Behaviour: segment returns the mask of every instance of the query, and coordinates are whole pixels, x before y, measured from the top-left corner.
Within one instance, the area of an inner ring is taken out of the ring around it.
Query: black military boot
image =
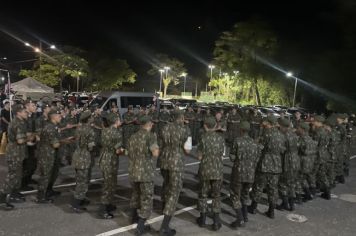
[[[15,193],[11,193],[10,196],[10,201],[13,202],[19,203],[21,202],[25,202],[26,200],[25,196],[19,192],[13,192]]]
[[[325,189],[325,190],[321,195],[321,197],[327,200],[330,200],[331,198],[331,193],[329,188]]]
[[[282,203],[276,207],[277,210],[281,210],[281,211],[285,210],[289,210],[288,200],[287,196],[282,196]]]
[[[245,225],[245,221],[244,223],[242,210],[241,208],[239,209],[234,210],[236,211],[236,220],[233,222],[232,222],[230,226],[235,229],[237,229],[239,227],[244,227]]]
[[[303,203],[302,199],[302,195],[300,194],[296,194],[295,202],[296,204],[301,205]]]
[[[344,175],[340,175],[342,176],[339,176],[339,183],[344,184],[345,184],[345,179]]]
[[[81,206],[86,206],[90,204],[90,200],[86,198],[85,197],[82,201],[81,199],[81,204],[80,202]]]
[[[132,210],[132,217],[131,222],[132,224],[137,223],[139,219],[138,215],[137,210],[138,209],[134,208]]]
[[[82,212],[87,210],[86,208],[81,205],[82,200],[77,199],[73,198],[71,205],[71,209],[72,208],[74,212],[78,213],[82,213]]]
[[[212,227],[213,231],[218,231],[222,226],[222,224],[220,218],[219,213],[214,213],[213,219],[213,223]]]
[[[110,219],[114,218],[114,215],[108,211],[107,207],[108,209],[107,205],[100,205],[98,214],[100,218],[105,219]]]
[[[61,192],[53,190],[53,188],[48,188],[50,189],[47,189],[46,193],[46,197],[49,198],[57,197],[61,195]]]
[[[200,217],[197,218],[196,221],[199,226],[199,227],[203,227],[207,226],[206,221],[206,213],[200,213]]]
[[[316,195],[316,188],[312,187],[310,188],[310,192],[313,198],[314,199]]]
[[[313,199],[313,197],[310,190],[308,189],[310,188],[305,188],[304,191],[305,194],[304,195],[303,201],[305,202],[309,201]]]
[[[111,211],[116,211],[117,207],[115,206],[117,205],[109,204],[107,206],[108,211],[113,212]]]
[[[349,175],[349,168],[344,168],[344,176],[348,177]]]
[[[251,214],[256,214],[257,212],[257,207],[258,203],[256,201],[252,201],[250,206],[247,207],[248,212]]]
[[[10,194],[6,194],[0,193],[0,204],[6,203],[5,204],[5,205],[4,209],[6,210],[10,210],[14,209],[14,204],[13,206],[10,202]]]
[[[244,222],[247,223],[248,221],[248,214],[247,205],[243,204],[242,207],[242,213]]]
[[[144,234],[151,230],[151,227],[150,226],[146,226],[145,223],[146,219],[144,219],[140,217],[138,219],[137,227],[135,231],[135,235],[139,236]]]
[[[160,230],[160,234],[158,235],[163,236],[174,236],[176,234],[176,230],[170,228],[169,225],[170,222],[172,217],[167,215],[164,215],[164,217]]]
[[[263,214],[272,219],[273,219],[275,218],[274,213],[275,205],[272,203],[270,203],[269,206],[268,211]]]
[[[37,198],[35,201],[36,203],[41,204],[53,203],[53,199],[47,197],[46,193],[44,192],[38,191]]]
[[[290,198],[288,199],[289,203],[289,211],[294,211],[295,209],[294,198]]]

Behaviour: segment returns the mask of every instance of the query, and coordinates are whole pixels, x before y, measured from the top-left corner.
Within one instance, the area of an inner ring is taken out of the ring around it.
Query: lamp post
[[[83,74],[79,71],[77,75],[77,92],[79,92],[79,85],[80,75]]]
[[[164,69],[159,69],[160,75],[160,80],[159,91],[161,94],[162,90],[162,82]]]
[[[294,77],[295,79],[294,91],[293,100],[293,107],[295,107],[296,93],[297,86],[298,80],[298,78],[292,75],[294,74],[291,72],[286,73],[286,76],[289,77]]]
[[[215,67],[215,65],[210,65],[208,66],[210,70],[210,82],[211,82],[213,75],[213,70]],[[209,86],[210,88],[211,91],[211,86]]]
[[[183,93],[185,93],[186,89],[186,79],[187,73],[183,72],[181,75],[183,78],[184,76],[184,86]]]

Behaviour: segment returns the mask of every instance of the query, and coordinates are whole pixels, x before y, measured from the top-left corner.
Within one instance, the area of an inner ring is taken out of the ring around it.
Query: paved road
[[[195,177],[198,167],[198,161],[188,156],[186,162],[186,170],[184,178],[184,192],[180,198],[176,216],[172,221],[172,226],[176,228],[179,235],[274,235],[299,235],[303,236],[312,235],[345,235],[356,236],[356,159],[351,160],[351,174],[345,185],[339,185],[333,190],[334,198],[329,201],[318,198],[308,203],[298,206],[294,213],[301,217],[305,217],[306,221],[302,223],[292,221],[295,217],[291,221],[289,212],[283,212],[277,211],[275,220],[268,219],[261,214],[250,216],[250,220],[245,228],[237,230],[230,229],[228,224],[234,220],[234,214],[231,208],[231,204],[228,200],[228,182],[231,169],[231,162],[226,158],[224,172],[225,179],[222,194],[224,199],[222,219],[224,225],[218,233],[213,232],[208,229],[200,229],[195,223],[195,219],[199,214],[195,208],[197,196],[198,181]],[[88,212],[80,214],[72,213],[68,204],[72,196],[74,171],[71,167],[65,167],[61,169],[61,176],[56,185],[63,186],[59,188],[63,195],[56,199],[55,204],[39,205],[33,202],[35,194],[31,193],[26,194],[27,202],[16,205],[16,210],[7,212],[0,210],[0,235],[10,236],[15,235],[42,235],[46,236],[73,235],[83,236],[98,235],[133,235],[132,226],[129,222],[130,218],[129,213],[130,186],[126,172],[127,166],[127,157],[121,157],[118,175],[118,185],[116,193],[116,202],[118,209],[115,214],[115,218],[111,220],[98,219],[96,213],[99,205],[101,185],[101,175],[97,168],[94,169],[93,180],[88,195],[91,200],[91,204],[88,208]],[[150,220],[153,230],[149,235],[157,235],[162,219],[159,209],[161,208],[160,199],[160,187],[163,182],[157,170],[155,185],[154,210]],[[2,182],[6,169],[4,165],[4,158],[0,155],[0,182]],[[262,212],[268,208],[264,205],[260,205],[258,211]],[[208,223],[212,222],[209,217]]]

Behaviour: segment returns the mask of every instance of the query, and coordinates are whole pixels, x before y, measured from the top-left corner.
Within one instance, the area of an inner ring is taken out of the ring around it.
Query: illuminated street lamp
[[[83,74],[79,71],[77,75],[77,92],[79,92],[79,85],[80,75]]]
[[[50,48],[52,49],[56,49],[56,46],[55,45],[51,45]]]
[[[25,46],[30,47],[31,45],[27,42],[25,42]]]
[[[186,90],[186,81],[187,73],[183,72],[181,75],[183,78],[184,76],[184,92],[183,90],[184,94]]]
[[[239,71],[238,70],[234,70],[233,72],[236,77],[237,75],[238,73],[239,75]]]
[[[293,73],[291,72],[287,72],[286,75],[288,77],[294,77],[295,79],[294,91],[293,100],[293,107],[295,107],[296,93],[297,86],[298,80],[298,78],[293,76]]]
[[[160,75],[160,82],[159,91],[162,92],[162,89],[161,91],[162,87],[162,82],[164,69],[159,69]]]

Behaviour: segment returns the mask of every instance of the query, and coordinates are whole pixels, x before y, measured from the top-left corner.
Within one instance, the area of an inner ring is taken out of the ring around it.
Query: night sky
[[[288,45],[291,51],[302,51],[306,53],[303,57],[339,47],[338,29],[336,25],[338,18],[337,11],[341,5],[352,4],[352,0],[334,1],[289,1],[283,4],[271,1],[171,1],[162,2],[158,1],[133,1],[118,1],[119,5],[102,1],[95,1],[95,3],[78,3],[59,1],[55,4],[46,2],[14,3],[10,6],[2,6],[0,10],[1,27],[29,42],[36,44],[36,36],[44,40],[57,45],[72,45],[86,50],[89,54],[115,57],[127,60],[130,65],[138,75],[138,81],[144,81],[147,77],[147,70],[151,67],[150,60],[157,53],[164,53],[176,57],[185,63],[190,76],[197,77],[206,77],[207,65],[212,59],[212,54],[214,43],[222,31],[229,30],[237,22],[247,20],[256,16],[268,22],[276,32],[282,45]],[[8,61],[14,61],[33,57],[22,44],[0,32],[0,57],[8,56]],[[293,69],[303,71],[303,64],[298,65],[287,65]],[[288,60],[288,51],[285,51],[284,60],[279,62],[284,65]]]

